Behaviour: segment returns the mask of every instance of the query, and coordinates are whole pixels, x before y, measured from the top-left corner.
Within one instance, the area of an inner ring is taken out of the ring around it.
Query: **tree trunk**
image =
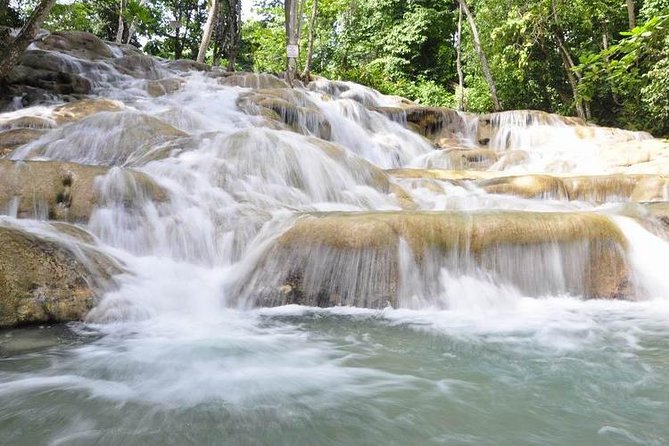
[[[119,9],[118,24],[116,38],[115,42],[118,44],[121,44],[124,31],[124,23],[123,19],[124,7],[124,0],[120,0],[119,3]]]
[[[560,41],[560,38],[556,35],[555,37],[567,76],[568,81],[572,90],[572,93],[577,116],[583,119],[586,119],[586,114],[581,100],[578,94],[578,82],[572,69],[573,67],[573,63],[569,55]]]
[[[229,23],[228,28],[229,32],[228,45],[228,51],[227,55],[228,63],[226,70],[229,72],[235,71],[235,67],[237,55],[238,54],[241,42],[241,0],[228,0],[229,4]]]
[[[310,68],[312,60],[313,54],[314,35],[314,31],[316,23],[318,4],[318,0],[313,0],[312,14],[310,19],[309,28],[308,42],[307,49],[307,54],[304,69],[302,73],[302,78],[307,81],[309,80],[310,76]]]
[[[635,6],[634,0],[626,0],[628,15],[629,28],[630,30],[636,27],[636,23]]]
[[[4,80],[19,61],[24,52],[35,37],[45,19],[47,18],[56,0],[41,0],[19,33],[0,53],[0,81]]]
[[[464,111],[464,76],[462,68],[461,52],[462,32],[462,12],[463,14],[462,6],[459,7],[458,25],[456,37],[456,49],[457,53],[456,62],[456,66],[458,75],[459,85],[458,106],[458,110]]]
[[[209,45],[213,29],[213,25],[216,19],[218,8],[218,0],[211,0],[211,5],[209,11],[207,20],[204,28],[202,37],[197,57],[197,62],[203,63],[206,55],[207,49]]]
[[[467,5],[465,0],[459,0],[459,3],[467,18],[472,34],[474,42],[474,46],[480,60],[483,73],[490,89],[494,111],[501,111],[501,106],[497,94],[497,92],[495,84],[489,68],[488,62],[484,52],[481,46],[479,35],[473,16]]]
[[[291,46],[296,46],[298,43],[298,4],[299,0],[285,0],[286,34],[287,40],[287,44]],[[287,66],[286,77],[289,84],[292,88],[296,70],[296,57],[287,57]]]
[[[578,93],[578,86],[581,80],[581,76],[578,72],[574,70],[575,65],[567,48],[564,42],[562,30],[559,23],[555,6],[555,1],[551,0],[551,11],[555,23],[554,36],[558,49],[558,51],[563,61],[563,65],[566,72],[568,81],[572,90],[577,116],[587,121],[589,113],[589,106],[583,102]]]

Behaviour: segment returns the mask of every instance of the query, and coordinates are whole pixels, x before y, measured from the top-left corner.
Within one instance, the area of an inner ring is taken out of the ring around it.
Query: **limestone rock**
[[[52,111],[52,116],[56,123],[60,125],[71,122],[78,121],[86,117],[102,112],[112,112],[122,110],[125,106],[120,102],[103,98],[97,98],[95,99],[86,99],[68,103],[57,107]]]
[[[47,156],[49,159],[66,161],[75,159],[81,162],[99,165],[123,165],[130,157],[138,157],[164,142],[186,136],[186,133],[157,118],[131,110],[124,109],[116,112],[103,112],[94,114],[67,126],[56,129],[48,134],[37,143],[25,147],[21,157]]]
[[[430,168],[443,168],[451,170],[485,170],[491,167],[498,160],[498,156],[496,152],[488,149],[471,149],[455,148],[453,149],[445,149],[434,153],[430,158],[427,167]]]
[[[174,70],[186,73],[190,71],[195,71],[210,72],[213,68],[209,65],[192,60],[188,59],[180,59],[178,60],[171,61],[167,63],[168,67]]]
[[[401,168],[399,169],[389,169],[384,172],[396,178],[407,179],[433,179],[452,182],[470,181],[495,177],[497,173],[482,171],[460,170],[430,169],[421,169]]]
[[[150,96],[155,97],[161,96],[173,93],[177,91],[181,88],[185,81],[179,78],[166,78],[168,79],[152,80],[147,81],[147,90]]]
[[[289,88],[288,83],[281,79],[273,75],[266,73],[235,73],[235,74],[222,78],[219,81],[222,85],[242,87],[256,89],[274,89]]]
[[[432,107],[425,107],[413,105],[402,107],[370,107],[371,110],[381,113],[393,120],[410,124],[422,134],[430,139],[443,142],[443,140],[452,141],[456,140],[455,135],[461,132],[465,127],[465,123],[463,117],[456,111],[451,109]]]
[[[112,259],[91,249],[77,249],[79,254],[75,254],[74,246],[30,233],[19,228],[0,225],[0,327],[79,320],[94,306],[99,290],[107,284],[111,276],[121,271],[119,265]]]
[[[130,54],[117,58],[111,60],[111,62],[117,69],[120,72],[138,79],[143,79],[154,80],[159,79],[167,75],[167,71],[159,64],[155,58],[138,52],[139,53]]]
[[[61,162],[37,161],[19,162],[0,160],[0,208],[20,218],[29,218],[59,220],[74,222],[86,222],[99,201],[100,190],[96,185],[96,178],[106,174],[109,169],[104,167],[90,166]],[[135,182],[137,188],[126,188],[128,195],[125,199],[130,206],[137,198],[130,191],[148,196],[157,201],[164,201],[166,197],[165,191],[144,174],[139,172],[127,171],[128,179]]]
[[[46,117],[25,115],[26,116],[22,116],[6,119],[0,118],[0,129],[6,130],[7,129],[49,129],[55,127],[55,122],[51,119]]]
[[[477,185],[490,193],[515,195],[527,198],[562,199],[568,199],[567,191],[561,179],[548,175],[525,175],[521,176],[508,176],[479,181]]]
[[[289,89],[261,89],[240,95],[237,104],[240,109],[248,114],[261,115],[267,118],[282,122],[298,133],[315,136],[327,140],[331,139],[331,127],[329,121],[313,102],[302,91]]]
[[[63,32],[54,32],[35,42],[36,46],[43,49],[61,52],[82,59],[90,60],[107,59],[112,58],[113,54],[111,48],[100,39],[91,33],[79,31],[65,31]]]
[[[7,82],[10,84],[15,84],[16,88],[9,90],[16,96],[20,96],[24,86],[34,87],[42,90],[45,92],[58,95],[80,95],[90,93],[92,86],[89,80],[75,73],[63,71],[54,71],[32,68],[28,66],[18,65],[12,71],[8,77]],[[46,99],[46,95],[42,96]]]
[[[443,285],[440,271],[444,268],[456,277],[467,275],[516,287],[527,295],[539,296],[548,294],[567,293],[593,298],[630,298],[634,296],[625,254],[627,242],[617,226],[605,216],[591,213],[482,212],[422,212],[317,213],[302,216],[276,242],[253,272],[244,278],[242,295],[261,305],[280,305],[290,303],[321,306],[346,305],[381,308],[389,302],[394,306],[407,306],[413,297],[435,298]],[[442,301],[433,301],[431,305],[448,306]]]
[[[0,159],[10,154],[13,150],[38,138],[44,134],[44,130],[31,128],[18,128],[2,131],[0,131]]]

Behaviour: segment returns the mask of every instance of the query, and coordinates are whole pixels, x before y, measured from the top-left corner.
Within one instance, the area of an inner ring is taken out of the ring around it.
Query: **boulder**
[[[121,272],[121,267],[114,260],[91,247],[81,246],[74,242],[35,234],[18,227],[6,226],[0,222],[0,327],[82,320],[86,314],[95,304],[101,289],[107,286],[112,275]]]
[[[166,78],[168,79],[152,80],[147,81],[147,90],[150,96],[155,97],[161,96],[173,93],[177,91],[181,88],[185,81],[180,78]]]
[[[487,149],[467,148],[454,148],[448,149],[436,150],[430,153],[423,159],[421,164],[428,169],[463,170],[487,170],[496,163],[498,159],[498,155],[495,151]]]
[[[6,81],[19,87],[28,86],[40,89],[46,93],[50,93],[54,95],[82,95],[90,93],[92,88],[91,82],[87,79],[75,73],[63,71],[54,71],[19,65],[12,70]],[[17,93],[21,92],[23,88],[15,88]]]
[[[395,307],[411,306],[415,299],[436,299],[430,305],[448,307],[447,301],[439,297],[444,286],[442,270],[448,271],[453,277],[470,276],[516,287],[520,292],[530,296],[572,294],[592,298],[632,298],[634,294],[625,254],[627,242],[617,226],[605,216],[591,213],[482,212],[402,212],[336,213],[316,213],[302,216],[269,248],[261,262],[241,280],[240,295],[253,305],[280,305],[292,303],[321,306],[346,305],[381,308],[389,303]]]
[[[72,102],[53,108],[52,116],[57,125],[61,125],[67,123],[78,121],[86,117],[102,112],[113,112],[122,110],[124,106],[122,102],[101,98],[87,99]]]
[[[62,220],[72,222],[86,222],[99,201],[101,192],[96,183],[96,179],[108,173],[109,168],[62,162],[38,161],[23,162],[0,160],[0,209],[19,218]],[[127,196],[120,198],[130,207],[141,197],[146,196],[156,201],[164,201],[167,193],[144,173],[127,170],[125,180],[133,182],[133,187],[120,188]]]
[[[186,136],[186,133],[157,118],[129,109],[113,112],[99,112],[66,126],[54,130],[34,144],[22,148],[21,158],[27,158],[44,155],[50,159],[66,161],[75,160],[82,163],[98,165],[123,165],[130,157],[137,157],[170,140]]]
[[[213,68],[209,65],[189,59],[179,59],[167,63],[167,67],[171,69],[185,73],[192,71],[210,72]]]
[[[45,130],[30,128],[16,128],[11,130],[0,131],[0,158],[5,157],[12,153],[15,149],[32,141],[37,139],[45,133]]]
[[[7,129],[52,129],[55,125],[55,121],[47,117],[41,116],[24,115],[24,116],[5,118],[0,118],[0,129],[6,130]]]
[[[103,41],[91,33],[79,31],[52,32],[41,39],[36,40],[35,44],[38,48],[68,54],[80,59],[90,60],[109,59],[113,57],[112,49]]]
[[[434,141],[453,141],[458,140],[455,135],[462,132],[466,127],[464,119],[456,110],[436,107],[425,107],[414,105],[409,105],[401,107],[368,107],[372,110],[383,114],[395,121],[408,123],[410,127]]]
[[[273,75],[266,73],[236,73],[220,79],[219,81],[222,85],[233,86],[256,89],[273,89],[290,88],[287,82]]]
[[[139,79],[156,80],[165,77],[168,73],[158,62],[155,58],[138,52],[138,53],[129,54],[110,60],[113,65],[120,73]]]
[[[307,135],[312,135],[327,140],[331,140],[331,127],[329,121],[313,102],[302,91],[289,89],[261,89],[240,95],[236,105],[247,114],[258,115],[284,123],[296,132]]]
[[[487,146],[496,137],[499,130],[503,128],[517,127],[524,128],[541,125],[552,126],[578,126],[585,127],[585,122],[579,118],[571,117],[567,117],[536,110],[512,110],[508,111],[479,115],[476,120],[476,137],[477,141],[480,145]]]
[[[535,198],[565,200],[569,198],[566,188],[561,179],[548,175],[523,175],[521,176],[507,176],[478,181],[477,185],[489,193],[514,195],[526,198]]]

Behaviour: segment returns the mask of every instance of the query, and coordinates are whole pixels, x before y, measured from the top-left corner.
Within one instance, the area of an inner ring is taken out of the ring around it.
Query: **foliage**
[[[585,111],[593,121],[601,124],[648,130],[660,135],[669,135],[669,33],[669,0],[635,0],[638,27],[629,31],[626,3],[620,0],[467,0],[481,38],[482,49],[487,56],[501,103],[505,109],[537,109],[565,114]],[[425,105],[454,106],[458,80],[455,68],[456,51],[455,47],[459,2],[454,0],[319,0],[311,72],[331,78],[358,81],[387,94],[404,96]],[[195,58],[207,16],[207,0],[69,0],[57,4],[45,26],[50,29],[86,30],[108,40],[115,40],[120,13],[127,31],[131,22],[137,31],[132,43],[155,55],[166,58]],[[279,73],[285,69],[285,32],[283,0],[254,0],[254,15],[243,22],[241,46],[236,64],[243,69]],[[492,107],[488,85],[482,73],[468,23],[464,20],[462,40],[465,104],[469,111],[488,112]],[[0,21],[11,26],[20,26],[37,0],[0,0]],[[302,0],[299,70],[304,66],[313,0]],[[221,55],[214,42],[210,60],[218,60]]]
[[[582,58],[578,70],[583,73],[583,82],[580,94],[589,100],[606,99],[607,94],[611,96],[615,102],[617,112],[613,124],[619,124],[631,128],[644,129],[661,134],[669,134],[669,34],[667,30],[669,23],[669,16],[655,16],[628,32],[620,33],[623,37],[619,42],[598,53],[585,54]]]

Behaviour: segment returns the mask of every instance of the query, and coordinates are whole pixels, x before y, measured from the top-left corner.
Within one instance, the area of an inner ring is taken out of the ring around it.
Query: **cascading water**
[[[60,244],[90,269],[114,271],[84,323],[0,330],[0,432],[6,444],[667,444],[669,435],[664,419],[669,410],[669,283],[662,269],[669,263],[667,181],[661,174],[663,153],[649,135],[599,128],[538,112],[511,112],[481,117],[420,107],[355,84],[321,79],[293,91],[275,76],[182,72],[166,63],[142,59],[141,76],[122,67],[133,54],[106,43],[96,50],[106,58],[94,61],[35,46],[89,79],[97,97],[113,98],[101,110],[81,114],[56,104],[0,113],[0,129],[39,127],[40,133],[0,161],[0,226]],[[161,82],[162,94],[154,97],[149,82]],[[617,148],[626,147],[624,159],[615,158]]]

